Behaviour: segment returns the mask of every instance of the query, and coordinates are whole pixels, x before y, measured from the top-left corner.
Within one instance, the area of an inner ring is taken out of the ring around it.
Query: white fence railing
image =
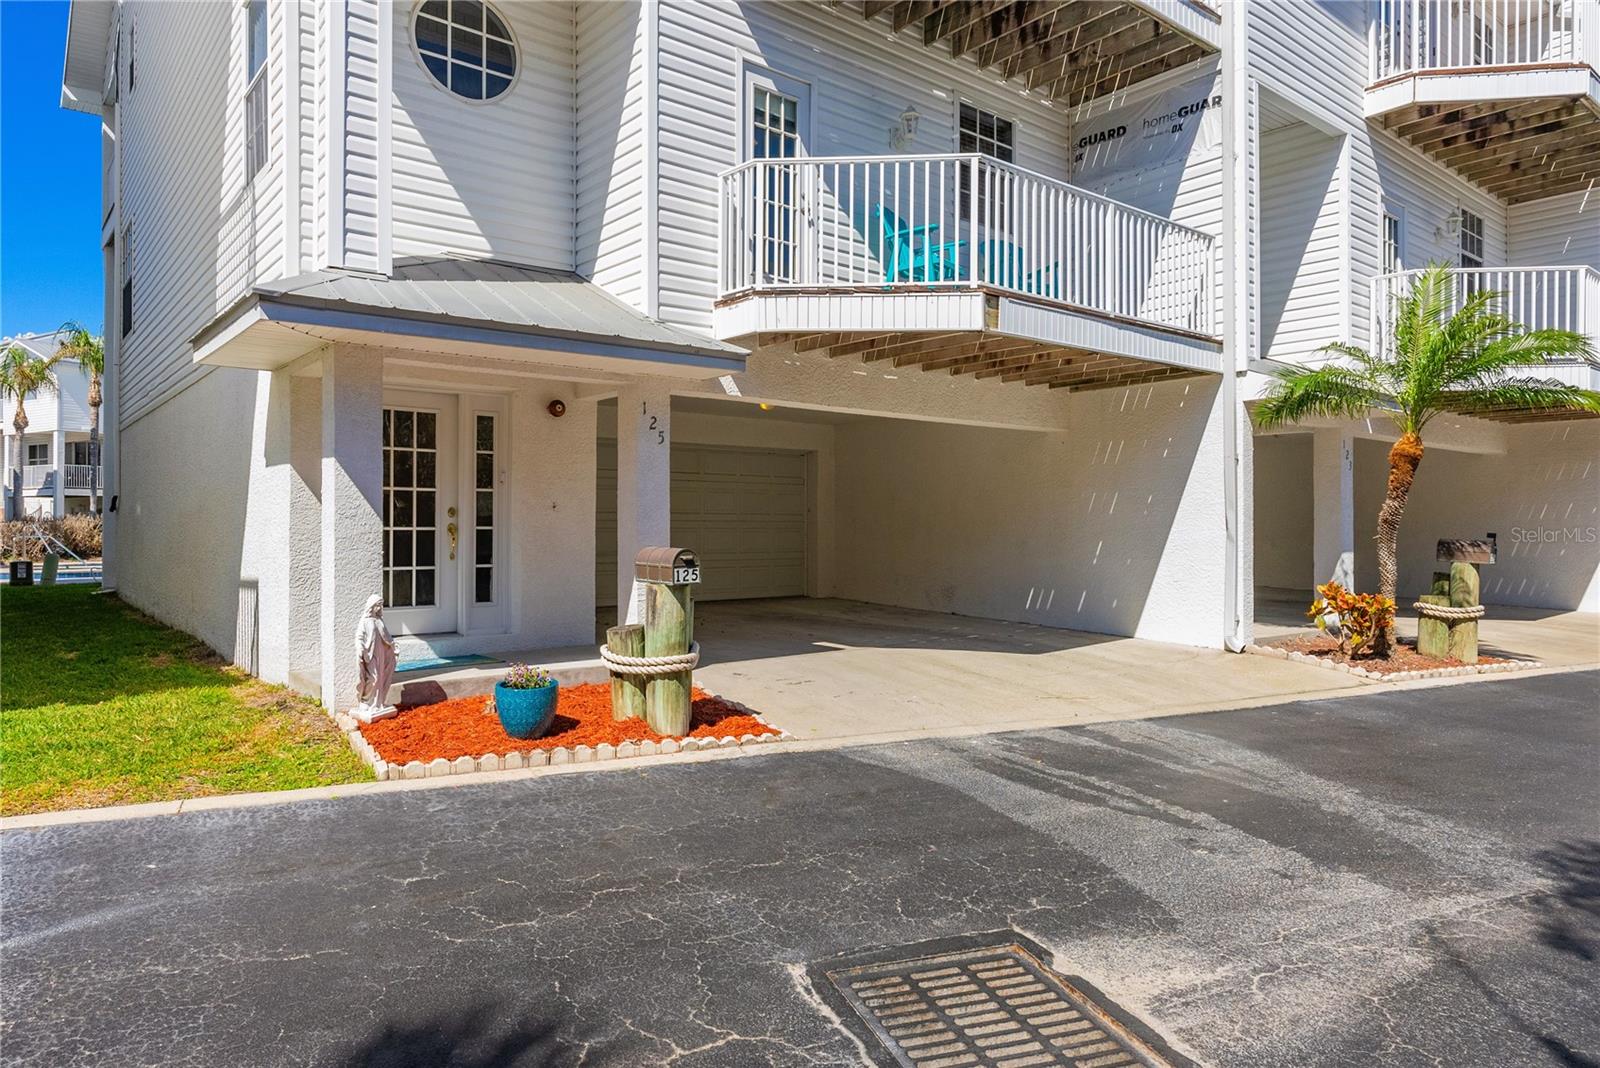
[[[1586,335],[1600,350],[1600,272],[1583,266],[1453,269],[1454,307],[1458,307],[1468,294],[1487,290],[1501,294],[1499,311],[1529,329],[1566,329]],[[1422,271],[1409,271],[1375,277],[1372,282],[1373,350],[1387,353],[1392,347],[1392,325],[1400,301],[1410,292],[1414,280]]]
[[[64,467],[64,489],[69,490],[90,490],[93,465],[83,465],[69,464]],[[36,489],[44,485],[48,477],[56,468],[52,465],[25,465],[24,469],[23,482],[24,489]]]
[[[1211,235],[981,154],[918,156],[805,158],[754,160],[722,173],[719,203],[721,294],[791,290],[928,290],[987,287],[1082,307],[1116,316],[1204,334],[1212,334],[1214,254]]]
[[[1370,49],[1372,81],[1415,72],[1585,63],[1600,69],[1600,5],[1593,0],[1372,0]]]

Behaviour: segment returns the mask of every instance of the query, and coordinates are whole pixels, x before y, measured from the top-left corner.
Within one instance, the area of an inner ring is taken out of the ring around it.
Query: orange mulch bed
[[[561,687],[555,716],[548,733],[537,739],[515,740],[504,732],[486,694],[402,709],[399,715],[359,726],[363,735],[385,761],[394,763],[520,752],[628,741],[660,741],[667,737],[652,731],[642,718],[618,722],[613,720],[609,684],[587,684]],[[693,692],[691,729],[686,737],[695,738],[776,734],[780,732],[728,702],[696,687]]]
[[[1452,657],[1441,658],[1423,655],[1416,651],[1414,640],[1400,639],[1388,658],[1366,655],[1349,657],[1339,652],[1337,641],[1330,637],[1318,634],[1294,637],[1265,643],[1272,646],[1339,663],[1347,663],[1366,670],[1386,675],[1404,672],[1421,671],[1469,666],[1460,660]],[[1511,662],[1507,658],[1485,655],[1480,652],[1477,664],[1499,664]]]

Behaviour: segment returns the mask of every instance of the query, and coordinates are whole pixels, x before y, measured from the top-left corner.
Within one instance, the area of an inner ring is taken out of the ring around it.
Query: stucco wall
[[[1314,576],[1313,541],[1312,440],[1311,434],[1286,434],[1282,435],[1258,435],[1254,441],[1254,538],[1255,586],[1309,591]]]
[[[836,428],[837,593],[848,598],[1204,646],[1220,646],[1223,613],[1224,547],[1219,382],[1206,378],[1151,387],[1090,392],[1064,399],[1072,430],[1035,433],[879,419]]]
[[[1403,600],[1425,591],[1435,567],[1435,543],[1439,537],[1499,535],[1499,563],[1483,568],[1483,596],[1486,603],[1600,611],[1600,464],[1600,426],[1591,421],[1505,427],[1507,450],[1502,454],[1471,454],[1435,449],[1426,452],[1408,503],[1401,530],[1399,588]],[[1357,575],[1376,576],[1376,551],[1370,533],[1385,487],[1387,444],[1363,439],[1356,444]]]
[[[273,536],[275,481],[266,477],[271,374],[219,368],[122,430],[118,541],[115,546],[118,591],[127,602],[197,637],[229,659],[245,659],[241,638],[280,630],[282,605],[269,596],[257,602],[259,585],[284,573],[287,539]],[[262,644],[260,666],[266,678],[283,679],[285,667],[270,638]],[[250,618],[241,626],[242,605]],[[257,616],[253,603],[268,617]]]

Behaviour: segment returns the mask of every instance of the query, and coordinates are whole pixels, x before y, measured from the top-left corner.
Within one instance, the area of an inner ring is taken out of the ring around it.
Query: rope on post
[[[1413,609],[1421,616],[1451,623],[1471,621],[1483,618],[1485,614],[1485,605],[1467,606],[1455,606],[1437,605],[1418,601],[1413,604]]]
[[[618,674],[651,677],[658,677],[670,675],[693,669],[698,664],[700,657],[700,647],[698,642],[693,642],[687,653],[668,656],[651,656],[633,657],[614,653],[605,645],[599,646],[599,654],[611,672]]]

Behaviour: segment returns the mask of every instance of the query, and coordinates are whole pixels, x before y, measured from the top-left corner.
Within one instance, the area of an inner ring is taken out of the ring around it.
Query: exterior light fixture
[[[905,110],[901,112],[897,124],[889,129],[890,146],[897,150],[903,150],[908,148],[914,143],[918,128],[920,116],[913,105],[908,105]]]
[[[559,418],[565,414],[566,408],[565,402],[559,399],[555,399],[550,401],[547,406],[547,410],[552,417]]]

